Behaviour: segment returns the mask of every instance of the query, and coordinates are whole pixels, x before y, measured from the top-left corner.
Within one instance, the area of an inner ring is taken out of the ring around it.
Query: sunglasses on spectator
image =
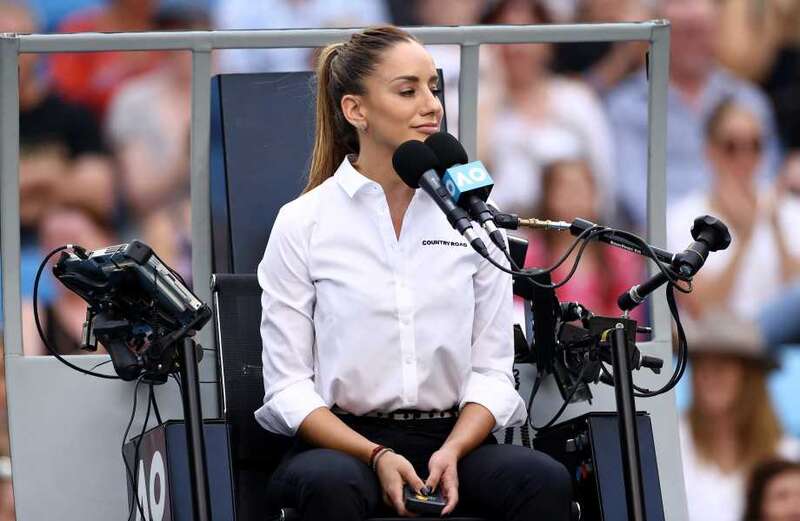
[[[732,156],[738,156],[744,153],[755,155],[760,155],[764,146],[760,137],[754,137],[749,139],[725,138],[720,138],[716,140],[716,145],[721,148],[725,155]]]

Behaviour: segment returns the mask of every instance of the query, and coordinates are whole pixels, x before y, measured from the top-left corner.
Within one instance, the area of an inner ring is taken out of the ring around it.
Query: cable
[[[154,412],[158,425],[162,425],[163,423],[158,406],[154,390],[154,386],[151,382],[150,387],[150,399],[152,402]]]
[[[135,455],[134,460],[138,462],[139,458],[140,450],[142,441],[147,428],[147,426],[150,416],[152,402],[148,398],[148,405],[146,411],[145,418],[143,422],[142,429],[136,442],[135,447]],[[134,477],[134,490],[138,490],[138,472]],[[150,391],[152,394],[152,384],[150,384]],[[138,493],[137,495],[137,503],[138,501]],[[140,511],[142,510],[140,504]]]
[[[129,503],[129,521],[133,516],[133,506],[137,506],[142,519],[146,519],[143,509],[139,500],[136,484],[136,480],[134,477],[128,461],[125,456],[125,445],[135,416],[138,394],[138,390],[144,376],[142,374],[137,380],[134,391],[133,405],[131,415],[123,436],[121,451],[127,474],[132,491],[132,497],[135,503]],[[138,458],[135,452],[134,457],[134,465],[138,462]]]
[[[112,362],[112,360],[110,359],[96,364],[89,369],[92,371],[102,366]]]
[[[582,232],[557,262],[548,268],[537,272],[538,274],[545,273],[550,273],[562,265],[572,253],[579,242],[583,241],[570,271],[562,281],[554,284],[544,284],[534,279],[531,272],[509,269],[495,261],[490,255],[485,258],[493,265],[502,271],[515,276],[528,278],[535,285],[547,289],[556,289],[566,284],[572,277],[576,271],[585,249],[593,238],[604,233],[606,229],[598,226],[586,229]],[[506,256],[510,255],[506,251]]]
[[[688,363],[688,346],[686,341],[685,334],[680,318],[673,289],[675,285],[668,283],[665,291],[668,304],[672,317],[676,325],[678,336],[678,349],[676,366],[669,380],[660,388],[654,391],[640,387],[632,383],[634,391],[634,396],[638,398],[651,398],[668,392],[674,388],[682,378]],[[602,371],[611,382],[612,385],[615,385],[614,375],[601,363],[600,367]]]
[[[529,414],[529,422],[532,429],[538,433],[539,431],[544,430],[552,426],[561,416],[571,402],[572,398],[583,383],[582,380],[577,380],[567,396],[564,400],[560,408],[556,413],[545,425],[538,427],[534,426],[532,418]]]
[[[57,359],[62,363],[75,370],[82,373],[100,378],[117,380],[122,379],[118,376],[99,373],[84,369],[65,360],[50,344],[44,333],[39,316],[38,305],[38,289],[41,276],[43,270],[50,258],[59,252],[64,250],[73,249],[73,245],[66,245],[56,248],[46,255],[39,267],[36,274],[33,291],[33,311],[35,324],[39,335],[47,350]]]

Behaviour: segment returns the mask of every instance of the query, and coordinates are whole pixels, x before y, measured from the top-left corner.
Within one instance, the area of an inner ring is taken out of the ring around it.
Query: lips
[[[439,131],[439,124],[427,124],[425,125],[421,125],[413,127],[414,129],[426,134],[433,134]]]

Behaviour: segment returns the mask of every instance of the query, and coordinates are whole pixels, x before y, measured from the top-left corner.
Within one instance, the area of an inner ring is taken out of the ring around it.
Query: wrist
[[[378,467],[379,462],[386,457],[390,453],[394,453],[393,449],[382,446],[378,446],[373,453],[373,455],[370,459],[370,466],[373,471],[377,473]]]
[[[458,461],[465,455],[466,455],[467,449],[464,445],[456,440],[448,440],[441,446],[440,451],[448,452],[453,454]]]

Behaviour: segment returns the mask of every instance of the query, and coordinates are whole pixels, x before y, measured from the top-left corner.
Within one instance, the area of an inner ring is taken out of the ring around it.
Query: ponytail
[[[336,169],[348,154],[358,154],[359,148],[358,137],[354,128],[345,118],[341,108],[341,98],[347,94],[365,94],[363,79],[374,70],[384,50],[402,41],[418,41],[411,34],[393,26],[378,26],[352,35],[349,41],[329,45],[322,50],[317,63],[316,76],[317,81],[315,134],[314,145],[308,177],[308,182],[302,193],[310,191],[332,176]]]
[[[331,93],[332,62],[338,55],[344,43],[337,43],[325,47],[319,57],[316,73],[317,80],[315,134],[314,143],[307,185],[303,191],[304,193],[320,185],[325,179],[329,178],[348,153],[358,152],[343,144],[342,139],[338,139],[340,132],[352,133],[355,138],[355,130],[345,121],[343,126],[337,119],[344,119]]]

